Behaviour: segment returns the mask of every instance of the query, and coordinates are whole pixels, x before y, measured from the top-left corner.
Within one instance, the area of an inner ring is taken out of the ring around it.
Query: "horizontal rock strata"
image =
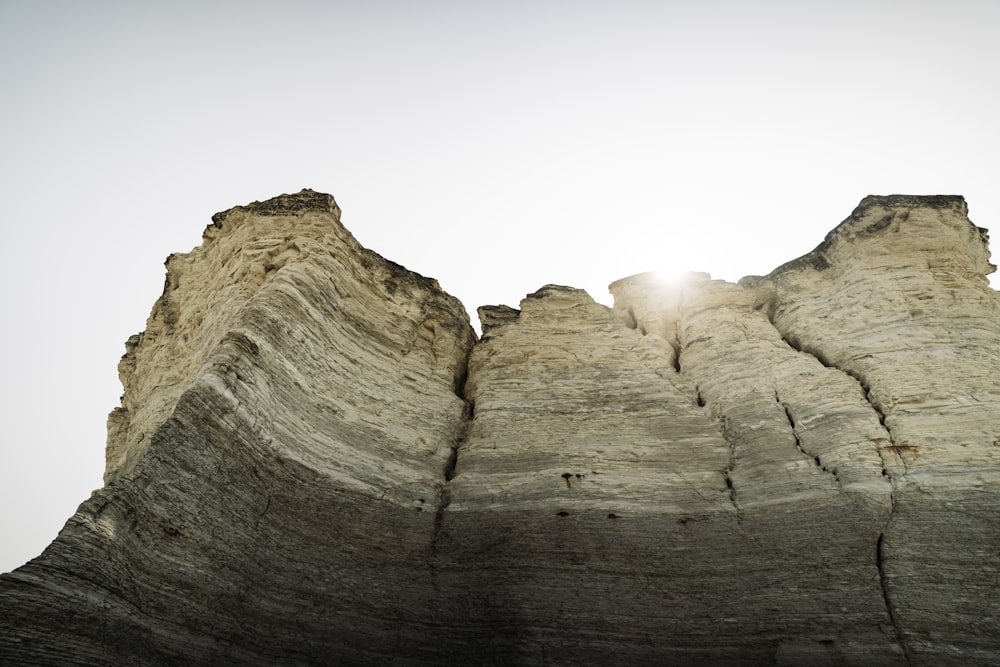
[[[362,248],[341,225],[333,198],[307,190],[217,214],[199,249],[167,259],[167,282],[143,333],[130,339],[119,370],[126,393],[109,420],[106,487],[87,499],[44,554],[0,580],[0,664],[651,664],[904,665],[995,664],[1000,658],[1000,533],[995,511],[1000,493],[1000,300],[984,278],[991,271],[985,231],[970,223],[961,197],[869,197],[811,253],[771,272],[732,284],[697,273],[672,284],[646,273],[612,283],[613,309],[597,304],[583,291],[549,284],[519,304],[479,308],[484,337],[477,340],[462,306],[435,284]]]

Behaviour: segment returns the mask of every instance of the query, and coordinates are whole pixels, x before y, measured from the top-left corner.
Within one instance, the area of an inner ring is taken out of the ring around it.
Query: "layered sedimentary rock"
[[[217,214],[197,250],[169,258],[167,282],[143,333],[130,339],[120,370],[126,394],[109,419],[106,486],[86,501],[43,555],[0,579],[0,662],[7,664],[330,664],[992,664],[1000,660],[1000,525],[1000,300],[984,278],[990,271],[986,232],[970,223],[961,197],[869,197],[811,253],[762,276],[731,284],[699,273],[672,285],[644,273],[612,283],[613,309],[597,304],[580,289],[548,285],[513,307],[480,307],[483,337],[477,340],[463,307],[436,284],[360,247],[342,226],[332,197],[305,191]]]

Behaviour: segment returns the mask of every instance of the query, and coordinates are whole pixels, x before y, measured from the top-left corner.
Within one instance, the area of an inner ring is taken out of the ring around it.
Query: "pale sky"
[[[0,0],[0,218],[6,251],[0,267],[0,419],[0,571],[8,571],[40,553],[89,493],[102,485],[106,417],[122,393],[115,368],[128,336],[140,330],[163,285],[165,256],[194,248],[214,212],[307,187],[335,195],[345,224],[365,246],[431,278],[464,302],[474,322],[477,305],[511,304],[548,282],[577,286],[605,304],[609,282],[647,270],[699,270],[727,280],[763,273],[810,250],[868,194],[962,194],[975,224],[1000,231],[1000,75],[1000,0],[844,2],[583,1],[139,2]]]

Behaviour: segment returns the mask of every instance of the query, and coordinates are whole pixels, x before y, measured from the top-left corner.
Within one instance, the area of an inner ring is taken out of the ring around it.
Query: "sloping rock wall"
[[[109,419],[107,486],[86,501],[43,555],[0,579],[0,662],[7,664],[343,663],[356,664],[995,664],[1000,658],[1000,532],[995,510],[1000,494],[1000,300],[984,278],[990,271],[986,232],[969,223],[961,197],[869,197],[811,253],[766,275],[731,284],[698,273],[671,285],[647,273],[614,282],[612,310],[577,289],[548,285],[513,307],[480,307],[483,337],[477,341],[462,305],[426,279],[361,248],[342,226],[332,197],[305,191],[217,214],[199,249],[169,258],[167,283],[143,334],[130,339],[120,369],[126,395]]]

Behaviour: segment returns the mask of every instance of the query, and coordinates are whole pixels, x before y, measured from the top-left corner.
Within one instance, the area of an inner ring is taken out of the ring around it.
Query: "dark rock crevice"
[[[731,474],[732,470],[731,464],[724,472],[724,477],[730,501],[735,511],[737,520],[738,523],[742,523],[744,514],[741,506],[737,499],[737,493],[733,479]]]
[[[468,439],[475,416],[475,401],[466,397],[466,385],[469,375],[471,348],[465,354],[460,367],[456,374],[455,393],[464,403],[459,426],[455,437],[449,448],[449,452],[442,474],[443,480],[437,484],[437,494],[430,548],[430,557],[429,562],[432,580],[436,584],[438,575],[439,545],[444,533],[445,514],[452,501],[450,482],[456,477],[460,451]]]
[[[725,482],[728,492],[728,496],[734,510],[738,524],[742,524],[744,516],[744,509],[739,501],[735,482],[732,474],[735,468],[738,458],[737,445],[733,437],[728,432],[724,416],[719,421],[720,431],[729,448],[729,456],[727,465],[723,472]]]
[[[886,435],[885,442],[889,443],[888,448],[875,443],[878,456],[882,463],[882,475],[892,484],[889,496],[890,511],[878,536],[875,547],[876,555],[875,560],[886,612],[893,628],[897,642],[904,655],[907,665],[912,664],[910,658],[907,645],[889,582],[886,566],[886,538],[891,526],[897,507],[897,495],[899,491],[900,478],[890,472],[891,467],[888,460],[889,452],[898,450],[894,435],[887,421],[887,414],[879,402],[872,397],[870,382],[864,375],[852,369],[834,363],[822,352],[802,344],[795,334],[781,325],[775,316],[779,309],[779,305],[772,303],[767,310],[768,320],[788,346],[800,353],[810,355],[826,368],[835,370],[850,378],[859,386],[866,402],[874,413]],[[794,430],[794,421],[786,406],[786,413]],[[822,461],[816,456],[816,464],[820,465]]]
[[[890,585],[885,566],[885,532],[879,534],[876,544],[876,565],[879,576],[880,585],[887,613],[894,630],[897,643],[902,651],[907,665],[912,664],[907,645],[897,614],[897,610],[890,591]]]
[[[890,426],[887,422],[887,415],[880,403],[872,398],[870,384],[864,376],[852,369],[835,364],[822,352],[802,344],[794,333],[780,326],[775,316],[778,307],[773,304],[767,310],[767,319],[778,333],[786,345],[800,353],[809,355],[814,358],[824,367],[837,371],[850,378],[860,387],[865,400],[875,414],[886,435],[886,441],[890,444],[889,448],[876,446],[876,450],[883,464],[882,471],[883,475],[892,483],[895,491],[897,481],[891,473],[886,457],[886,449],[897,451],[897,444]]]
[[[820,455],[806,450],[802,443],[791,407],[788,403],[782,400],[778,392],[775,390],[775,401],[782,409],[786,418],[793,437],[796,450],[801,454],[812,462],[814,466],[822,471],[831,475],[839,488],[843,490],[840,478],[835,469],[831,469],[824,465]]]
[[[455,476],[458,463],[459,453],[463,445],[467,440],[475,415],[474,401],[466,399],[462,415],[462,422],[459,428],[459,432],[450,448],[450,453],[445,466],[444,473],[444,483],[450,482]]]
[[[675,331],[674,336],[672,340],[668,341],[669,344],[673,350],[673,368],[676,373],[681,373],[681,358],[682,344],[681,346],[679,331]]]

